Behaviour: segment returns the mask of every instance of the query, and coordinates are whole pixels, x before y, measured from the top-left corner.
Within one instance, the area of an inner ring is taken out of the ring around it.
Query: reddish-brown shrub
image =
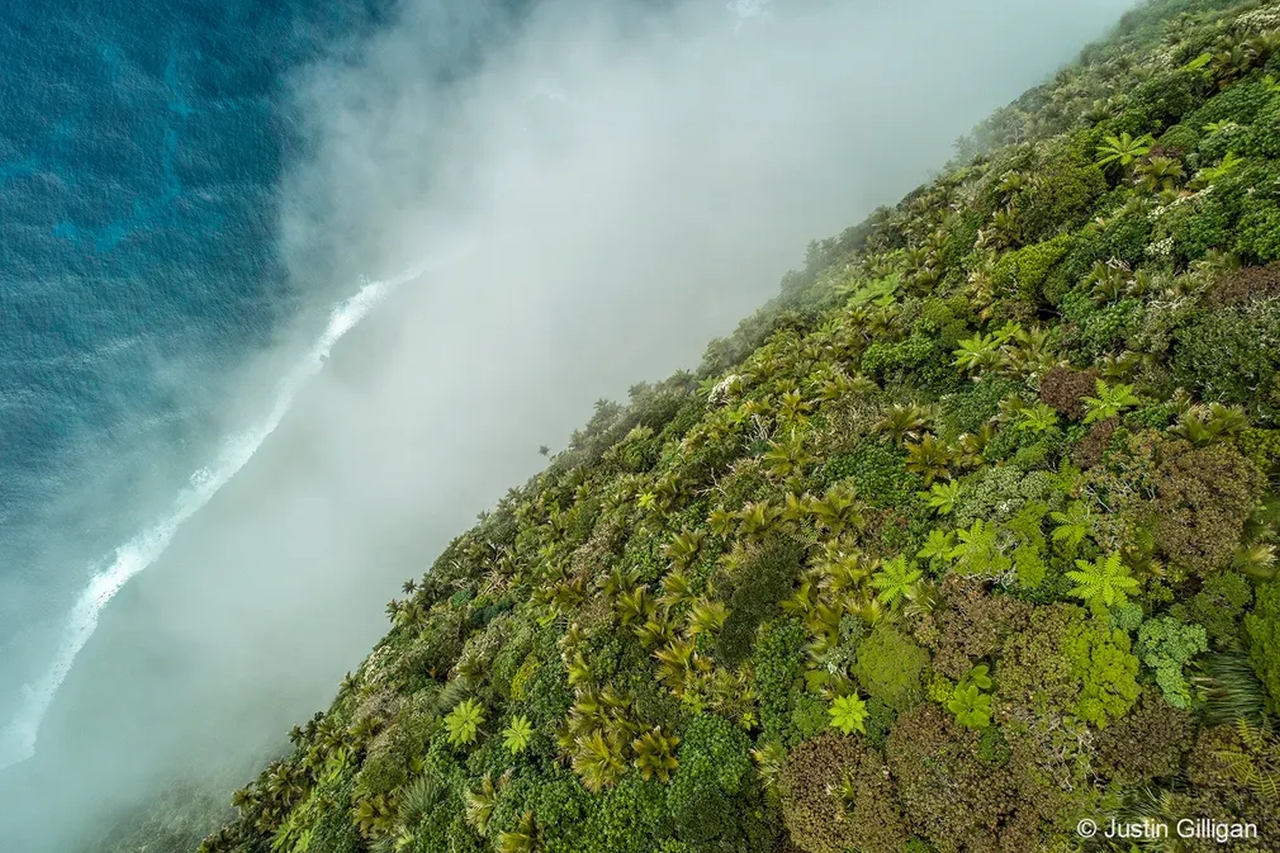
[[[935,613],[940,633],[938,649],[933,661],[934,670],[954,680],[963,677],[977,661],[999,650],[1009,635],[1024,628],[1032,608],[1029,604],[1005,595],[991,595],[981,580],[950,574],[942,583],[944,607]]]
[[[842,853],[855,847],[862,853],[898,853],[907,838],[895,788],[881,754],[860,739],[829,732],[802,743],[792,750],[780,778],[784,821],[794,845],[808,853]]]
[[[1097,372],[1093,370],[1077,371],[1067,367],[1055,366],[1045,373],[1040,380],[1040,397],[1043,402],[1052,407],[1065,417],[1074,420],[1081,420],[1086,412],[1083,398],[1095,395],[1096,390]]]
[[[1072,462],[1081,469],[1088,469],[1098,464],[1101,460],[1119,424],[1119,418],[1111,417],[1094,423],[1087,434],[1081,439],[1072,452]]]
[[[1264,478],[1256,468],[1230,444],[1219,444],[1198,448],[1185,441],[1173,441],[1162,447],[1155,475],[1156,489],[1154,532],[1157,545],[1175,562],[1201,572],[1219,568],[1229,559],[1241,540],[1244,524],[1265,484]]]
[[[1280,296],[1280,260],[1264,266],[1245,267],[1230,274],[1218,282],[1208,294],[1207,304],[1212,307],[1219,307],[1243,305],[1261,298]]]

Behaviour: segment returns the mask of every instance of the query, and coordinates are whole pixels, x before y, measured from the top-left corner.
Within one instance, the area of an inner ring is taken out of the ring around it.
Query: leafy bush
[[[1262,490],[1262,477],[1253,465],[1228,444],[1196,448],[1186,441],[1174,441],[1164,449],[1155,475],[1156,495],[1153,532],[1158,545],[1171,559],[1203,573],[1223,567],[1240,541],[1245,522]]]
[[[842,853],[854,847],[865,853],[897,853],[907,838],[893,783],[881,756],[855,738],[829,733],[801,743],[790,752],[779,781],[784,822],[795,845],[808,853]]]
[[[1095,391],[1098,378],[1095,370],[1078,371],[1062,366],[1054,366],[1041,377],[1039,389],[1040,399],[1070,420],[1081,420],[1085,415],[1085,398],[1091,396]]]
[[[871,696],[900,712],[907,710],[923,698],[922,678],[929,661],[929,655],[910,639],[884,621],[875,627],[870,635],[859,644],[854,672],[855,676]]]
[[[793,729],[790,714],[790,698],[794,683],[801,673],[804,647],[807,640],[805,632],[799,621],[794,619],[783,619],[762,625],[753,660],[756,686],[760,704],[760,716],[765,740],[790,741]]]
[[[1099,732],[1097,738],[1097,764],[1104,774],[1130,785],[1146,783],[1158,778],[1167,778],[1179,772],[1184,754],[1192,747],[1194,727],[1189,713],[1173,707],[1161,700],[1159,693],[1148,689],[1141,696],[1133,711],[1117,722]]]
[[[776,611],[778,603],[788,595],[800,571],[803,552],[795,543],[779,539],[771,539],[766,543],[752,549],[743,564],[724,585],[729,614],[717,638],[716,656],[725,666],[734,667],[750,656],[759,625]]]
[[[1144,664],[1155,673],[1156,681],[1168,704],[1175,708],[1186,709],[1192,704],[1190,686],[1184,676],[1184,668],[1192,657],[1208,650],[1207,636],[1204,628],[1199,625],[1185,625],[1169,617],[1159,617],[1145,622],[1139,630],[1135,651]]]
[[[898,784],[903,811],[910,828],[928,839],[942,852],[1000,850],[1000,827],[1007,826],[1018,807],[1019,795],[1011,777],[1002,769],[994,768],[979,757],[978,734],[962,729],[945,711],[927,702],[902,716],[889,738],[886,748],[887,763]]]
[[[740,844],[758,834],[759,830],[748,825],[758,821],[757,793],[750,785],[753,772],[749,741],[743,732],[721,717],[699,715],[684,730],[678,754],[679,764],[667,793],[667,806],[680,839],[696,843]]]
[[[1071,675],[1080,682],[1080,695],[1072,710],[1076,716],[1101,728],[1124,715],[1137,699],[1139,690],[1136,680],[1138,661],[1130,652],[1130,638],[1122,631],[1106,627],[1104,623],[1096,620],[1072,626],[1065,637],[1062,652],[1071,665]]]
[[[1255,611],[1244,617],[1244,628],[1248,643],[1249,654],[1255,670],[1269,696],[1268,709],[1271,713],[1280,713],[1280,583],[1268,582],[1257,587]]]
[[[997,264],[993,276],[997,287],[1014,291],[1021,300],[1034,301],[1040,297],[1042,286],[1053,267],[1063,259],[1072,247],[1074,237],[1070,234],[1062,234],[1046,242],[1004,254]]]
[[[1272,398],[1276,389],[1275,378],[1280,368],[1280,310],[1262,303],[1257,305],[1234,307],[1197,315],[1185,326],[1175,331],[1172,357],[1170,363],[1174,380],[1184,387],[1195,389],[1206,399],[1244,406],[1248,411],[1273,419],[1280,410],[1280,402]]]

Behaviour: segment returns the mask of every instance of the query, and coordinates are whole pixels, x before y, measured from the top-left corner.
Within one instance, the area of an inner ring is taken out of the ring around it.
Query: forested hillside
[[[1077,820],[1202,818],[1255,823],[1256,840],[1154,840],[1141,850],[1280,850],[1280,730],[1280,583],[1274,582],[1280,503],[1280,5],[1199,0],[1157,0],[1127,15],[1111,38],[983,124],[937,180],[837,237],[816,243],[775,302],[709,348],[700,369],[633,388],[629,406],[606,402],[537,478],[510,493],[387,606],[392,627],[327,709],[291,732],[294,749],[234,796],[238,817],[200,845],[200,853],[534,853],[709,853],[723,851],[922,853],[1130,850],[1129,841],[1079,838]]]

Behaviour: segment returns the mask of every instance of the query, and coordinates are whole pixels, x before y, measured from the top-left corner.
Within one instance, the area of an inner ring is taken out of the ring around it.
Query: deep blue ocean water
[[[301,143],[285,92],[291,71],[322,56],[332,56],[390,13],[390,2],[244,1],[192,2],[30,2],[0,4],[0,728],[16,690],[40,664],[36,651],[101,559],[173,496],[217,439],[214,419],[222,400],[217,380],[248,354],[267,345],[273,333],[308,297],[287,283],[276,242],[280,174]]]

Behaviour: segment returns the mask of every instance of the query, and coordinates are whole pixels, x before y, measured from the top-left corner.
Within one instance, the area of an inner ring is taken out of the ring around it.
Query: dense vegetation
[[[1280,737],[1269,721],[1280,709],[1280,583],[1274,581],[1280,505],[1280,7],[1254,2],[1159,0],[1127,15],[1112,38],[981,126],[941,178],[837,237],[811,245],[805,270],[787,275],[780,298],[708,350],[700,370],[633,389],[628,407],[601,401],[591,422],[524,488],[514,489],[387,607],[393,626],[327,709],[291,732],[294,749],[234,796],[238,817],[203,842],[200,853],[514,853],[774,851],[900,853],[1131,849],[1076,837],[1078,818],[1206,817],[1257,823],[1261,838],[1225,847],[1259,852],[1280,847]],[[1142,849],[1222,850],[1215,842],[1172,839]]]

